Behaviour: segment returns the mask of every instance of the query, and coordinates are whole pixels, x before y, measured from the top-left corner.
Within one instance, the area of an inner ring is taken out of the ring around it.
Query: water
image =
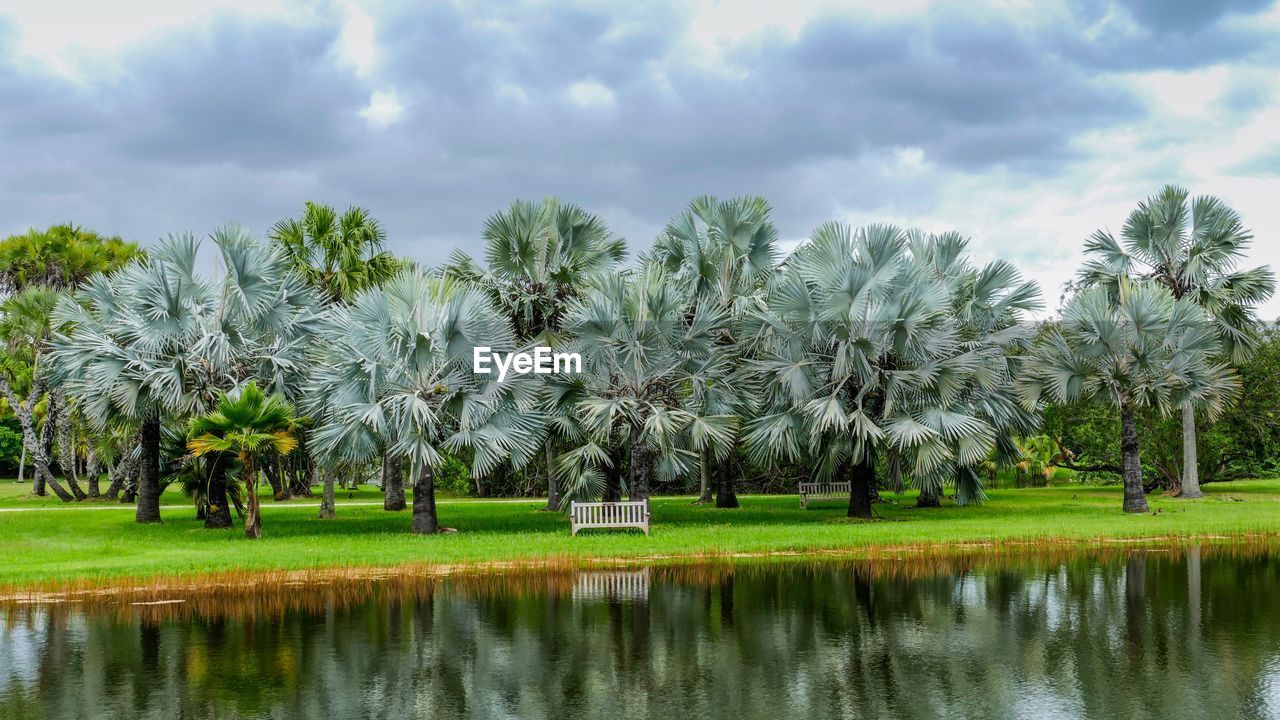
[[[120,602],[0,607],[0,717],[311,718],[672,718],[887,717],[1280,718],[1280,555],[1195,547],[1086,557],[816,564],[770,564],[357,584],[344,587],[285,587],[257,598],[191,597],[178,604],[136,605]]]

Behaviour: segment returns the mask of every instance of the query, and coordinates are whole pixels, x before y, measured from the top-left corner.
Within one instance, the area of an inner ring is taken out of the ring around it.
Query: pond
[[[260,596],[217,595],[140,601],[121,598],[84,603],[11,604],[0,609],[0,718],[208,717],[339,718],[517,717],[522,718],[778,718],[895,717],[1280,718],[1280,556],[1271,550],[1195,546],[1082,555],[821,562],[778,562],[444,578],[277,588]]]

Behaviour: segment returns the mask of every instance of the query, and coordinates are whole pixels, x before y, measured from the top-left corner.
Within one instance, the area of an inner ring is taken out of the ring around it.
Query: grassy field
[[[539,501],[443,501],[439,511],[442,523],[460,532],[428,537],[409,534],[410,512],[387,513],[378,506],[351,504],[380,501],[376,488],[341,494],[337,520],[317,520],[313,500],[264,504],[264,538],[248,542],[239,531],[207,531],[193,516],[193,510],[179,494],[166,494],[163,525],[136,526],[129,508],[106,510],[110,503],[68,505],[21,497],[30,486],[3,485],[4,506],[40,509],[0,512],[0,539],[8,558],[0,569],[0,585],[15,587],[129,578],[140,579],[230,570],[283,570],[334,567],[374,567],[421,563],[451,564],[484,562],[663,557],[687,555],[849,550],[915,545],[1015,541],[1084,540],[1280,532],[1280,480],[1254,480],[1207,486],[1205,499],[1193,501],[1151,496],[1152,514],[1137,516],[1121,513],[1120,487],[1067,486],[992,491],[985,506],[915,509],[912,495],[890,496],[875,508],[882,519],[870,522],[848,522],[840,502],[821,503],[803,512],[794,496],[743,496],[740,510],[722,510],[692,505],[689,498],[654,498],[652,536],[626,531],[590,531],[570,538],[566,516],[539,510]]]

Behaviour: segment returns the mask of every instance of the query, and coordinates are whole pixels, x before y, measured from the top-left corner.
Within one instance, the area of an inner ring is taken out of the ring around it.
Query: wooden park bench
[[[648,536],[650,516],[648,501],[629,501],[625,502],[570,502],[571,535],[576,535],[580,530],[590,528],[627,528],[632,527],[642,529]]]
[[[850,482],[803,482],[799,483],[800,505],[806,510],[811,500],[840,499],[848,499],[850,492]]]

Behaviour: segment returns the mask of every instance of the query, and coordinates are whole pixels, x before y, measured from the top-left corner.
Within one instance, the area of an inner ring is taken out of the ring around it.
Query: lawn
[[[410,512],[388,513],[375,504],[382,497],[375,488],[339,494],[338,518],[324,522],[316,518],[315,499],[264,504],[264,538],[249,542],[237,531],[206,531],[193,515],[193,509],[178,493],[166,493],[162,525],[136,526],[129,508],[97,510],[114,504],[102,502],[71,505],[21,497],[31,486],[5,483],[0,487],[0,506],[40,508],[32,511],[0,511],[0,538],[9,558],[0,569],[0,585],[23,586],[179,575],[226,570],[284,570],[346,566],[373,567],[420,563],[456,564],[495,561],[532,561],[800,551],[858,550],[926,544],[941,545],[995,541],[1087,540],[1280,532],[1280,480],[1252,480],[1206,486],[1207,497],[1196,502],[1151,495],[1152,514],[1138,516],[1122,514],[1120,488],[1071,485],[1045,488],[993,490],[984,506],[916,509],[912,495],[892,496],[874,507],[882,519],[870,522],[848,522],[840,502],[819,503],[804,512],[794,496],[743,496],[740,510],[722,510],[692,505],[689,498],[654,498],[651,537],[631,531],[589,531],[571,538],[565,515],[540,511],[541,501],[443,500],[439,512],[442,523],[460,532],[423,538],[409,533]]]

